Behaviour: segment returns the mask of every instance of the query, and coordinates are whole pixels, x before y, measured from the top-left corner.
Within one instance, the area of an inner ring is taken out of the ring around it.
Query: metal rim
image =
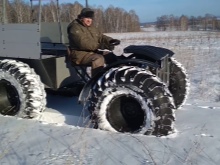
[[[0,80],[0,113],[3,115],[8,115],[12,116],[16,115],[19,110],[20,106],[19,94],[18,93],[16,88],[8,81],[4,79]]]
[[[116,97],[115,97],[110,101],[109,106],[107,109],[107,118],[112,127],[116,130],[120,132],[138,132],[144,124],[145,122],[146,114],[144,110],[143,110],[139,101],[135,97],[126,95],[120,95]]]

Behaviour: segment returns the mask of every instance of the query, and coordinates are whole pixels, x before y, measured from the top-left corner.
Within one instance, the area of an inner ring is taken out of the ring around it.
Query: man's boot
[[[93,77],[105,67],[101,66],[93,69],[92,70],[92,77]]]

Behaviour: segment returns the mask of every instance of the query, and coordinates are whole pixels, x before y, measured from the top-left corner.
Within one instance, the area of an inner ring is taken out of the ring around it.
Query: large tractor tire
[[[137,67],[129,66],[124,66],[116,68],[112,68],[101,77],[93,88],[90,94],[89,103],[88,108],[91,113],[97,128],[110,131],[116,132],[131,133],[148,134],[153,134],[157,136],[169,134],[173,129],[173,123],[175,119],[173,109],[175,108],[173,102],[172,97],[167,88],[157,77],[150,72]]]
[[[177,109],[181,107],[185,102],[188,94],[189,92],[189,88],[190,84],[189,81],[188,76],[185,69],[184,68],[180,63],[173,58],[170,58],[170,63],[171,61],[170,68],[170,76],[169,85],[169,89],[173,96],[174,102]]]
[[[0,60],[0,114],[5,115],[16,116],[22,118],[32,118],[36,117],[42,112],[45,110],[46,102],[46,94],[44,90],[44,86],[40,80],[40,77],[26,64],[18,61],[12,60]]]

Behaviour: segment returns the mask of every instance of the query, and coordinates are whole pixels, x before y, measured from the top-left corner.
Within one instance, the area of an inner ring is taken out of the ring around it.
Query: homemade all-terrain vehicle
[[[84,109],[90,111],[92,124],[97,128],[110,131],[126,133],[155,134],[153,135],[166,135],[173,130],[173,123],[175,119],[174,111],[180,107],[185,101],[188,91],[188,81],[186,73],[183,67],[173,57],[174,53],[170,50],[158,47],[146,45],[131,45],[125,48],[123,59],[119,55],[119,61],[105,67],[102,72],[93,77],[89,77],[83,66],[76,65],[67,60],[68,52],[67,54],[68,41],[66,31],[67,23],[43,23],[39,22],[31,24],[10,24],[2,23],[0,27],[0,113],[3,115],[9,115],[24,118],[34,118],[44,111],[46,106],[46,90],[66,94],[73,93],[79,96],[79,102],[84,105]]]

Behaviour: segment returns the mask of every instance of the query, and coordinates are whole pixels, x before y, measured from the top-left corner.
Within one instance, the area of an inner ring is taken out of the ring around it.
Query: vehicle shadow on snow
[[[82,127],[87,127],[89,122],[90,122],[89,117],[89,112],[83,110],[83,106],[78,103],[78,97],[68,97],[57,95],[47,94],[47,107],[45,112],[44,113],[44,114],[46,118],[50,118],[51,121],[49,122],[56,123],[70,125]]]

